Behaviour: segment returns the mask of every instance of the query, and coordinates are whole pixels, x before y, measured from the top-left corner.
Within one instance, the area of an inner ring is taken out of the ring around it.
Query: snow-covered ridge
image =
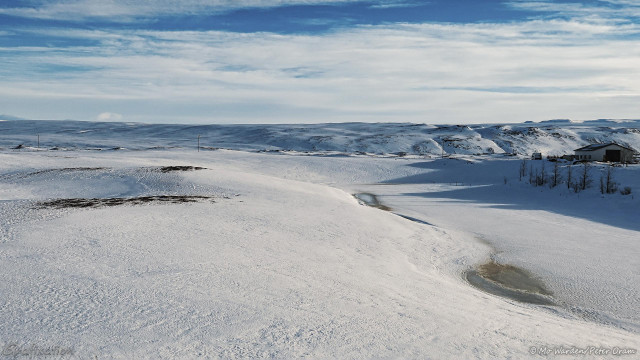
[[[28,147],[38,147],[38,134],[41,148],[56,149],[133,149],[196,148],[199,135],[202,148],[224,148],[244,150],[323,152],[417,155],[514,153],[523,155],[538,152],[553,155],[567,154],[582,146],[593,143],[615,142],[640,151],[640,120],[600,120],[577,123],[566,120],[553,120],[536,123],[460,125],[435,125],[404,123],[346,123],[255,125],[192,125],[109,122],[56,121],[34,120],[9,120],[0,122],[0,147],[8,149],[21,145]]]

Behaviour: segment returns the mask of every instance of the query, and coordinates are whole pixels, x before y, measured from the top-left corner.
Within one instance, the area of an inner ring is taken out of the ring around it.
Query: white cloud
[[[395,0],[387,1],[371,5],[371,8],[387,9],[388,8],[397,8],[416,7],[426,5],[432,3],[429,1],[418,1],[420,2],[412,1]]]
[[[492,24],[437,24],[370,26],[342,30],[323,35],[282,35],[265,33],[245,34],[214,31],[98,31],[41,29],[49,35],[92,39],[100,45],[71,48],[20,48],[19,60],[0,73],[0,106],[4,111],[27,116],[91,119],[100,108],[127,115],[127,120],[209,122],[393,121],[458,122],[539,120],[547,118],[565,118],[636,117],[640,109],[640,40],[627,34],[638,33],[639,24],[627,24],[623,26],[567,20],[533,20],[522,23]],[[52,65],[88,70],[39,72],[33,70]],[[38,109],[56,114],[33,114]],[[18,49],[0,49],[9,53]]]
[[[603,0],[598,4],[579,2],[566,2],[560,3],[547,0],[540,0],[534,1],[523,0],[519,1],[511,1],[506,4],[516,9],[543,12],[549,13],[555,16],[559,15],[592,20],[601,19],[619,20],[627,21],[631,18],[635,18],[640,17],[640,3],[635,0]]]
[[[99,114],[96,118],[97,121],[118,121],[122,120],[122,115],[117,113],[105,112]]]
[[[31,18],[82,21],[93,18],[99,18],[117,22],[128,22],[146,18],[165,15],[208,14],[224,12],[235,9],[248,8],[264,8],[293,5],[333,4],[367,2],[371,3],[371,7],[378,8],[409,7],[429,3],[429,1],[401,0],[218,0],[148,0],[142,1],[120,0],[30,0],[28,6],[13,7],[0,5],[0,14],[4,14]],[[557,2],[549,0],[511,0],[504,3],[515,9],[539,12],[564,16],[598,19],[613,19],[620,20],[640,17],[640,5],[637,0],[602,0],[598,3],[572,2]]]

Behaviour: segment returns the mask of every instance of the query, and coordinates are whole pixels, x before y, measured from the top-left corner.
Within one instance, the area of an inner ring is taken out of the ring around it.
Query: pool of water
[[[544,283],[525,270],[511,265],[499,264],[493,261],[490,261],[466,272],[464,276],[469,283],[475,287],[481,290],[491,294],[508,298],[521,302],[540,305],[555,305],[552,296],[553,294],[545,287]],[[378,199],[376,195],[369,193],[356,193],[353,196],[366,205],[388,211],[393,211],[390,207],[383,205]],[[426,225],[434,226],[426,221],[397,213],[394,214],[409,220]]]
[[[555,305],[551,293],[540,280],[536,278],[526,270],[510,265],[499,264],[491,261],[465,273],[466,280],[472,285],[488,293],[509,298],[521,302],[542,305]]]
[[[389,211],[393,211],[390,207],[383,205],[374,194],[368,193],[358,193],[353,195],[354,197],[363,203],[369,206],[381,209],[382,210]]]

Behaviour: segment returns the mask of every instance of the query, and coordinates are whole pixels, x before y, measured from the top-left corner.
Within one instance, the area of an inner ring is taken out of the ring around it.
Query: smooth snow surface
[[[230,151],[159,150],[155,151],[35,151],[22,149],[0,151],[0,347],[9,344],[70,347],[77,358],[397,358],[457,359],[534,358],[529,351],[562,346],[640,349],[639,199],[632,195],[600,195],[595,188],[576,194],[565,188],[537,188],[518,180],[519,160],[496,155],[433,160],[354,156],[301,156]],[[536,275],[552,291],[557,307],[528,304],[482,292],[466,282],[464,272],[491,259],[523,268]],[[189,203],[154,203],[95,208],[52,209],[39,206],[46,199],[133,197],[157,195],[206,195],[215,200]],[[640,192],[640,167],[616,168],[617,181]],[[391,212],[363,205],[351,194],[373,193]],[[199,166],[207,169],[163,173],[157,168],[175,165]]]

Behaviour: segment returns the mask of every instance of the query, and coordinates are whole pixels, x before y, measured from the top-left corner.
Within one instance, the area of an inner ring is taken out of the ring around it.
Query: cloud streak
[[[0,77],[1,107],[20,116],[20,102],[42,103],[41,112],[30,110],[29,116],[92,119],[100,108],[127,115],[124,120],[211,122],[402,121],[446,122],[535,120],[560,117],[574,118],[631,117],[637,114],[640,95],[640,41],[632,39],[609,40],[638,30],[637,25],[615,27],[610,25],[558,20],[533,20],[521,23],[497,24],[439,24],[368,26],[342,30],[323,35],[283,35],[264,33],[243,34],[217,31],[100,31],[44,29],[30,30],[56,36],[95,41],[95,46],[21,48],[19,61],[14,59]],[[43,74],[33,69],[56,65],[62,70]],[[10,58],[18,49],[5,48],[0,51],[2,59]]]
[[[640,17],[640,5],[637,1],[617,0],[601,0],[597,3],[567,2],[560,3],[546,0],[531,1],[525,0],[520,1],[511,1],[507,3],[510,7],[521,10],[525,10],[546,13],[547,16],[555,17],[559,16],[568,17],[575,19],[579,18],[592,21],[608,19],[618,21],[627,21]]]
[[[153,17],[169,15],[201,15],[216,13],[245,8],[266,8],[282,6],[300,5],[335,4],[354,2],[359,0],[183,0],[179,1],[165,0],[148,0],[142,1],[114,0],[40,0],[34,2],[28,7],[0,7],[0,14],[30,18],[59,20],[82,21],[88,19],[104,19],[115,22],[129,22],[139,18]]]
[[[279,34],[262,32],[242,33],[223,31],[160,31],[147,29],[36,27],[20,27],[0,33],[4,46],[0,48],[0,106],[1,112],[36,118],[62,118],[99,119],[157,122],[256,122],[379,121],[448,122],[505,122],[559,118],[587,119],[592,118],[636,117],[640,109],[640,24],[629,20],[639,9],[632,1],[608,0],[605,6],[539,1],[510,1],[509,6],[546,14],[518,21],[499,23],[403,23],[341,27],[323,33]],[[218,11],[236,6],[257,6],[258,0],[230,1],[155,1],[146,2],[77,0],[41,3],[40,7],[19,10],[26,16],[83,19],[90,16],[132,18],[178,12]],[[262,0],[260,6],[328,3],[324,1]],[[415,2],[371,2],[373,6],[405,6]],[[39,44],[26,46],[20,39],[41,38]]]

